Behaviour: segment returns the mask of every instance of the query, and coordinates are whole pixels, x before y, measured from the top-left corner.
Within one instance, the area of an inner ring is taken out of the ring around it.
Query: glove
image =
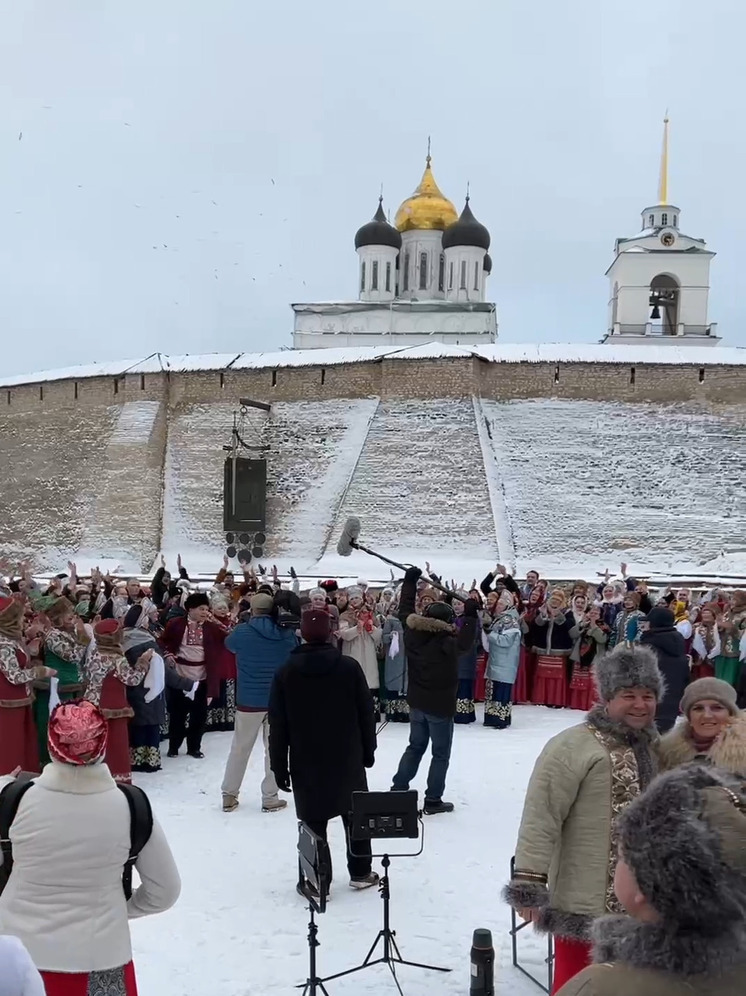
[[[290,777],[288,773],[283,773],[281,774],[275,774],[275,778],[279,789],[285,792],[291,792],[291,788]]]
[[[422,576],[422,572],[420,568],[414,566],[407,569],[405,575],[405,581],[413,582],[416,583]]]
[[[464,609],[464,616],[476,618],[478,615],[478,602],[474,599],[470,598],[465,602]]]

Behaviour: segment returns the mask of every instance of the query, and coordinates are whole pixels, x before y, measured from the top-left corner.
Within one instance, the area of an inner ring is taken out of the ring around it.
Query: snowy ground
[[[220,811],[220,785],[231,734],[208,734],[203,761],[164,758],[164,772],[136,779],[146,788],[173,847],[183,878],[182,898],[172,912],[132,924],[137,971],[142,996],[252,996],[269,993],[289,993],[307,977],[307,911],[295,891],[297,826],[292,809],[276,814],[261,814],[259,796],[263,760],[258,746],[248,769],[240,809],[229,815]],[[427,818],[424,855],[392,862],[392,920],[404,958],[452,967],[452,974],[442,976],[414,969],[401,969],[400,977],[405,996],[468,993],[470,937],[475,926],[491,928],[496,950],[496,989],[499,994],[539,994],[539,990],[510,966],[509,914],[498,894],[508,875],[526,784],[536,757],[549,737],[580,720],[581,713],[526,706],[516,708],[510,731],[494,731],[477,724],[456,729],[447,795],[456,805],[455,814]],[[319,972],[326,976],[361,962],[381,925],[382,904],[376,890],[358,894],[348,889],[341,824],[336,820],[330,838],[336,877],[329,909],[319,920]],[[380,734],[376,765],[369,776],[370,789],[386,790],[408,737],[406,725],[390,725]],[[386,968],[378,967],[328,985],[330,995],[397,992]],[[534,938],[528,929],[520,936],[523,956],[543,976],[544,941]],[[425,767],[414,787],[424,789]],[[408,841],[390,848],[411,851]]]

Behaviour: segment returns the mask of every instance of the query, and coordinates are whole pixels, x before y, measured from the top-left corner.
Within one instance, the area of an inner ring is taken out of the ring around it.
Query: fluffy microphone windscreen
[[[360,520],[356,517],[350,517],[347,520],[340,536],[337,546],[337,551],[340,556],[349,556],[354,548],[354,544],[360,533],[361,527]]]

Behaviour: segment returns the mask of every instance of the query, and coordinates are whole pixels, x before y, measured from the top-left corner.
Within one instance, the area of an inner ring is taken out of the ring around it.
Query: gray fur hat
[[[658,664],[657,654],[650,648],[634,644],[630,645],[625,643],[619,645],[609,653],[602,656],[594,665],[594,675],[597,689],[601,700],[605,703],[610,701],[620,689],[643,687],[652,690],[659,702],[663,694],[664,683]]]
[[[620,852],[634,874],[641,892],[668,926],[717,937],[734,922],[746,920],[746,785],[743,780],[720,769],[703,765],[688,765],[661,776],[619,816]]]

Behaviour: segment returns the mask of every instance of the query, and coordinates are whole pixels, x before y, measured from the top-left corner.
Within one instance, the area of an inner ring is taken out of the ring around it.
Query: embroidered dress
[[[161,770],[160,733],[160,728],[156,725],[138,725],[130,724],[128,732],[129,740],[129,749],[131,772],[152,773]]]
[[[513,686],[505,682],[494,682],[487,677],[485,685],[485,706],[484,725],[492,728],[505,729],[511,726],[512,718],[512,696]]]
[[[696,662],[692,664],[691,672],[693,681],[702,678],[715,676],[716,662],[721,650],[719,633],[716,626],[707,626],[700,624],[694,631],[691,649]]]
[[[33,694],[31,684],[33,673],[27,666],[29,659],[21,644],[4,636],[0,636],[0,775],[9,774],[18,767],[25,771],[36,772],[40,771],[37,736],[32,710]]]
[[[208,710],[205,732],[211,732],[218,731],[222,732],[234,730],[236,709],[235,700],[235,679],[225,679],[220,682],[220,695],[214,699]]]
[[[87,672],[88,686],[84,697],[99,707],[108,721],[108,734],[105,761],[115,781],[131,782],[131,775],[128,722],[134,713],[127,701],[126,686],[139,685],[144,679],[148,666],[131,665],[120,651],[94,648],[87,659]]]
[[[721,641],[721,653],[715,658],[715,677],[725,681],[734,687],[738,686],[740,676],[741,664],[739,657],[739,641],[733,633],[723,633]]]
[[[516,679],[513,689],[513,703],[517,705],[527,704],[531,704],[531,691],[536,665],[535,654],[526,646],[522,644],[518,671]]]
[[[532,700],[534,704],[558,707],[564,707],[567,703],[567,695],[566,656],[557,656],[536,652],[536,672],[532,696]]]
[[[138,996],[134,967],[132,962],[127,965],[116,969],[83,973],[63,973],[40,971],[45,986],[46,996]]]

